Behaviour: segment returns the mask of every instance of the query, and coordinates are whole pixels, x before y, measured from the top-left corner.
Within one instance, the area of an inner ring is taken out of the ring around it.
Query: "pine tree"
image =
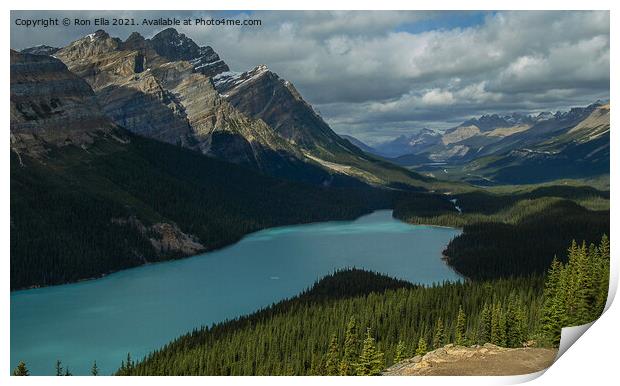
[[[477,336],[478,336],[478,344],[483,344],[491,341],[491,333],[492,313],[491,309],[487,303],[485,302],[481,311],[479,321]]]
[[[575,274],[574,276],[575,286],[577,290],[573,301],[575,304],[575,324],[584,324],[590,322],[591,311],[591,307],[596,290],[594,286],[593,270],[596,259],[596,249],[592,244],[590,249],[586,249],[585,241],[579,250],[572,263]]]
[[[436,349],[442,347],[445,341],[444,326],[443,321],[441,317],[440,316],[437,320],[433,337],[433,348]]]
[[[60,360],[57,360],[56,363],[56,376],[62,376],[63,374],[63,369],[62,364]]]
[[[339,366],[338,368],[340,358],[339,357],[339,345],[338,340],[336,334],[334,334],[331,339],[328,351],[326,355],[325,362],[325,367],[326,375],[334,376],[339,374]]]
[[[94,361],[91,370],[91,375],[94,376],[98,376],[99,374],[99,369],[98,369],[96,361]]]
[[[455,332],[455,345],[465,345],[466,343],[465,335],[466,323],[466,318],[462,306],[460,306],[458,311],[457,322]]]
[[[369,376],[380,375],[384,368],[384,359],[383,361],[384,354],[376,348],[375,341],[371,334],[371,329],[367,328],[366,338],[363,343],[363,347],[358,361],[356,365],[357,375],[362,376]]]
[[[497,344],[498,345],[503,347],[507,346],[507,332],[506,325],[507,321],[506,317],[506,313],[500,308],[498,327],[499,329],[498,334],[499,332],[499,340]]]
[[[358,347],[357,324],[354,316],[352,316],[349,321],[345,334],[344,350],[342,359],[340,365],[339,371],[340,375],[346,376],[351,375],[355,375],[354,364],[358,356]]]
[[[426,340],[422,334],[419,339],[415,354],[417,356],[422,356],[427,353],[428,349],[427,350],[427,345]]]
[[[29,376],[29,371],[23,361],[20,361],[18,365],[14,370],[13,372],[13,376]]]
[[[596,298],[595,296],[593,311],[592,320],[598,318],[604,310],[608,297],[610,273],[610,267],[609,240],[606,235],[603,235],[601,242],[598,248],[598,267],[595,280],[597,285]]]
[[[65,370],[64,376],[71,376],[73,375],[70,371],[68,367]]]
[[[127,371],[124,360],[122,360],[118,371],[118,375],[127,375],[126,373]]]
[[[525,329],[526,317],[524,307],[514,294],[512,294],[509,299],[505,318],[506,322],[506,345],[509,347],[521,347],[522,344],[526,337]]]
[[[405,359],[406,357],[406,346],[404,342],[405,341],[400,340],[397,345],[394,359],[394,363],[398,363]]]
[[[134,365],[133,364],[130,353],[128,351],[126,361],[126,367],[127,375],[131,375]]]
[[[515,316],[516,320],[513,327],[516,331],[513,336],[517,338],[514,343],[514,347],[519,347],[528,339],[527,332],[527,316],[525,307],[521,302],[517,307]]]
[[[544,299],[541,321],[541,328],[548,341],[554,345],[559,345],[562,327],[572,326],[590,322],[597,318],[603,310],[607,295],[609,276],[609,267],[608,263],[609,251],[609,240],[604,234],[598,247],[592,245],[587,249],[584,242],[579,247],[574,240],[568,251],[568,262],[563,265],[554,260],[548,273],[545,284]]]
[[[501,330],[501,318],[502,320],[501,314],[502,312],[500,302],[496,302],[493,306],[491,317],[491,334],[490,341],[492,344],[499,345],[501,344],[501,338],[502,334],[500,330]]]
[[[541,322],[541,329],[551,343],[555,344],[559,343],[561,324],[561,319],[559,314],[563,311],[560,308],[560,281],[562,274],[562,264],[555,258],[554,258],[547,274],[543,295],[544,301],[542,309]]]

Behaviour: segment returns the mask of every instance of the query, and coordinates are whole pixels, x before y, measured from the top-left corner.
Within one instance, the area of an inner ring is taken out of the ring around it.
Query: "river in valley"
[[[88,375],[93,361],[97,361],[101,376],[111,374],[118,368],[129,351],[134,358],[139,358],[193,328],[246,314],[298,293],[312,285],[317,279],[340,268],[355,267],[376,271],[417,283],[428,284],[450,280],[459,280],[459,276],[441,260],[441,253],[449,241],[460,233],[458,229],[407,224],[392,218],[392,211],[381,210],[352,221],[326,222],[273,228],[253,233],[227,248],[185,259],[143,266],[118,272],[99,279],[72,284],[11,292],[11,370],[23,359],[32,375],[54,375],[57,358],[76,375]]]

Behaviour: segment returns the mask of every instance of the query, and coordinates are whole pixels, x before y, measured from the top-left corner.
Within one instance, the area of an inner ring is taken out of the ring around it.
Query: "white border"
[[[173,9],[180,10],[210,9],[221,10],[257,9],[279,10],[330,9],[361,9],[365,10],[384,9],[445,10],[461,9],[480,10],[486,9],[493,10],[590,9],[611,10],[611,69],[618,63],[614,44],[617,40],[614,18],[619,2],[593,0],[587,1],[529,0],[511,1],[471,0],[466,2],[438,0],[421,2],[389,0],[376,1],[360,0],[356,1],[302,0],[293,2],[280,0],[242,1],[238,0],[192,1],[181,0],[144,2],[140,4],[117,0],[90,2],[58,0],[53,2],[39,0],[12,2],[13,9],[49,9],[52,4],[54,9],[67,10],[125,9],[146,10]],[[617,350],[619,340],[620,313],[618,304],[612,304],[602,317],[547,371],[526,376],[511,377],[388,377],[379,379],[381,383],[399,385],[418,383],[444,385],[448,383],[463,385],[512,384],[533,380],[535,385],[607,384],[618,375]],[[9,312],[10,275],[9,264],[9,183],[9,137],[7,128],[2,138],[5,150],[2,155],[1,176],[2,185],[0,206],[2,222],[2,290],[4,296],[0,297],[0,338],[0,376],[3,384],[59,384],[82,385],[87,379],[80,377],[10,377]],[[88,377],[88,383],[97,385],[122,384],[168,385],[172,382],[199,385],[242,384],[269,385],[287,385],[294,383],[301,385],[311,385],[317,382],[333,384],[377,384],[378,378],[350,377],[346,378],[274,377],[190,377],[181,378],[150,377],[134,378]],[[6,60],[2,77],[5,91],[2,95],[3,103],[3,120],[7,125],[9,121],[9,66]],[[618,247],[612,236],[612,274],[609,305],[616,291],[618,282]],[[7,56],[10,45],[10,35],[9,8],[6,8],[5,17],[2,22],[4,34],[3,49]],[[575,328],[563,330],[563,342],[570,335],[574,337],[582,334],[584,329]],[[612,230],[618,225],[617,209],[612,205]],[[611,149],[617,149],[618,137],[612,128]],[[618,152],[611,152],[611,165],[618,164]],[[611,184],[615,186],[618,172],[612,167]],[[612,127],[617,127],[616,114],[612,112]],[[612,189],[612,201],[616,203],[618,194]],[[614,99],[616,88],[611,86],[610,99]],[[616,75],[611,71],[611,85],[615,85]]]

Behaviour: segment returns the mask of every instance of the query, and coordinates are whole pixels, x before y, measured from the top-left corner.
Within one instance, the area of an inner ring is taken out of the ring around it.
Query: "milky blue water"
[[[391,211],[383,210],[348,222],[329,222],[274,228],[255,233],[226,248],[187,259],[144,266],[115,273],[100,279],[65,285],[11,292],[11,369],[21,360],[25,361],[32,375],[51,375],[55,373],[55,363],[58,358],[76,375],[87,374],[94,359],[103,375],[114,372],[129,351],[134,358],[142,356],[195,327],[243,315],[300,292],[310,286],[317,279],[339,268],[354,266],[384,273],[413,282],[429,284],[449,280],[458,280],[458,276],[441,260],[441,252],[450,240],[461,232],[456,229],[406,224],[392,218]]]

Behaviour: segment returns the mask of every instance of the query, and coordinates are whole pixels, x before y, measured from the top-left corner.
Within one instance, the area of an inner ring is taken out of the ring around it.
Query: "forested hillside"
[[[392,364],[398,351],[401,358],[414,355],[417,351],[455,341],[471,344],[489,339],[485,334],[487,326],[480,322],[480,313],[495,307],[495,323],[507,313],[512,321],[518,316],[518,324],[507,326],[493,339],[504,339],[504,333],[516,334],[511,344],[526,338],[524,334],[537,330],[543,283],[541,277],[536,277],[488,282],[447,283],[430,287],[422,287],[391,280],[381,275],[354,270],[335,273],[320,281],[308,292],[237,320],[198,329],[178,339],[136,364],[123,364],[119,375],[240,375],[327,374],[332,372],[330,363],[337,362],[337,371],[354,376],[367,327],[376,341],[376,349],[385,354],[382,366]],[[341,288],[350,285],[356,289],[342,296]]]
[[[352,219],[374,209],[389,206],[387,194],[370,188],[347,189],[323,188],[271,178],[238,166],[204,156],[198,153],[121,131],[116,134],[126,139],[125,145],[110,137],[100,138],[86,150],[72,146],[50,152],[44,160],[11,154],[11,288],[57,284],[96,276],[127,267],[188,255],[221,247],[236,241],[247,233],[271,226],[335,219]]]
[[[422,204],[426,201],[403,199],[397,201],[393,215],[405,222],[463,227],[463,233],[451,241],[444,252],[448,263],[467,278],[487,280],[502,277],[542,274],[548,269],[554,256],[564,263],[567,259],[566,247],[573,239],[584,240],[588,243],[597,242],[602,234],[609,234],[609,193],[588,187],[551,186],[518,193],[508,194],[496,194],[482,191],[457,194],[448,198],[456,200],[454,206],[447,202],[440,206],[441,196],[427,197],[426,202],[434,202],[430,207],[440,209],[433,211]],[[454,208],[457,204],[462,213]]]

